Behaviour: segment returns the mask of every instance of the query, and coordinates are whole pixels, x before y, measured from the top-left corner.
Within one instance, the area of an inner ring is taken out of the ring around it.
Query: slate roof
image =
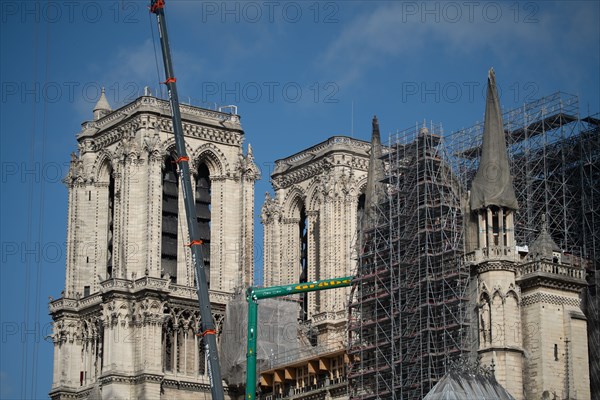
[[[444,376],[430,391],[422,400],[515,400],[515,398],[495,380],[495,378],[479,374],[464,372],[451,371]]]
[[[488,82],[482,149],[479,167],[472,184],[470,202],[470,207],[473,211],[491,206],[505,207],[514,210],[518,209],[518,204],[512,182],[507,153],[506,138],[504,131],[497,90],[494,70],[490,69],[488,76]]]

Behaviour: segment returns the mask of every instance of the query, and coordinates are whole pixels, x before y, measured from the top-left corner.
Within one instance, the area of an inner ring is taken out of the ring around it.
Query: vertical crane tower
[[[201,319],[199,336],[203,337],[208,363],[208,372],[213,400],[224,400],[224,395],[216,339],[216,331],[211,309],[205,270],[204,259],[202,253],[202,242],[199,238],[198,227],[196,221],[196,214],[190,176],[189,158],[186,153],[176,82],[171,57],[164,8],[165,4],[164,0],[151,0],[150,11],[157,16],[158,25],[166,79],[164,83],[168,89],[168,94],[171,110],[177,155],[176,160],[180,177],[188,229],[190,238],[189,246],[191,250],[192,260],[196,273],[197,289]]]

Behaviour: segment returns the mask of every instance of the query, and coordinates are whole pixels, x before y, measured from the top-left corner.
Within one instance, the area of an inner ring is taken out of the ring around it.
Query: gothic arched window
[[[299,282],[307,282],[308,280],[308,221],[305,207],[302,207],[300,212],[299,227],[300,251],[300,260],[301,272]],[[302,309],[301,320],[307,320],[308,316],[308,293],[303,293],[301,296]]]
[[[107,239],[107,250],[106,279],[112,277],[113,271],[113,259],[114,225],[115,203],[115,182],[113,174],[109,168],[108,197],[108,216]]]
[[[357,230],[358,234],[360,234],[362,226],[363,219],[365,211],[365,207],[366,197],[365,193],[363,193],[358,197],[357,212]]]
[[[209,169],[204,162],[199,165],[196,183],[195,195],[196,213],[200,240],[203,242],[202,249],[207,283],[210,288],[210,263],[211,215],[211,185]]]
[[[178,225],[178,178],[175,161],[170,155],[165,160],[162,179],[163,186],[162,203],[162,234],[161,239],[162,243],[161,250],[161,263],[164,276],[168,274],[172,282],[176,284],[177,278]]]

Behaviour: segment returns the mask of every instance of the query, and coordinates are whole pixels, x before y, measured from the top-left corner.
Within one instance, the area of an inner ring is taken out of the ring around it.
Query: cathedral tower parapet
[[[94,109],[93,121],[84,122],[77,138],[79,152],[72,154],[70,170],[64,181],[69,191],[69,200],[65,291],[61,297],[48,305],[54,322],[54,374],[51,399],[79,398],[132,399],[136,398],[173,399],[188,398],[190,391],[210,393],[202,340],[197,337],[199,321],[195,275],[188,243],[187,225],[183,219],[183,203],[177,167],[169,102],[153,97],[149,93],[113,111],[103,91]],[[244,133],[238,115],[181,105],[184,135],[193,175],[192,180],[199,229],[202,235],[209,290],[215,320],[219,328],[231,295],[240,288],[252,285],[254,260],[254,184],[260,175],[249,146],[247,154],[243,152]]]
[[[272,198],[267,192],[261,215],[264,231],[264,286],[270,286],[351,275],[356,267],[356,255],[353,245],[357,240],[358,220],[364,209],[364,194],[367,184],[367,174],[370,146],[368,142],[342,136],[334,136],[323,142],[288,157],[276,161],[271,180],[275,194]],[[331,345],[338,349],[343,347],[347,314],[346,303],[350,288],[305,294],[300,297],[301,311],[300,318],[306,321],[316,343],[325,346]]]

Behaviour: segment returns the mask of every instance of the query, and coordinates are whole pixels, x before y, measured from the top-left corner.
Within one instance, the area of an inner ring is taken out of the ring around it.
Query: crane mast
[[[164,0],[151,0],[150,11],[157,16],[158,25],[166,79],[165,83],[168,89],[168,95],[171,109],[177,156],[176,161],[182,185],[181,185],[190,240],[189,244],[196,273],[197,289],[201,320],[199,334],[203,339],[208,362],[208,372],[213,400],[224,400],[224,395],[216,339],[216,331],[211,309],[205,270],[206,272],[202,250],[202,242],[199,235],[196,212],[191,183],[189,161],[186,151],[177,91],[168,38],[166,22],[164,11]]]

